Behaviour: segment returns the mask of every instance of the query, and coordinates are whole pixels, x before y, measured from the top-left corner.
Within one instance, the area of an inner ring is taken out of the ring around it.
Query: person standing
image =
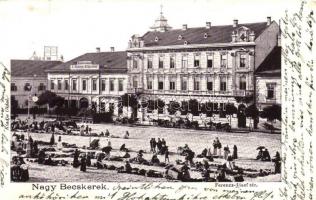
[[[88,153],[86,159],[86,164],[89,168],[91,165],[91,157]]]
[[[63,145],[62,146],[61,136],[59,136],[58,139],[57,145],[57,149],[60,150],[62,149]]]
[[[153,147],[153,138],[151,138],[150,141],[150,151],[153,152],[154,152]]]
[[[80,171],[86,172],[86,168],[87,164],[86,155],[84,155],[81,159],[81,164]]]
[[[166,142],[164,138],[162,138],[161,142],[163,147],[164,144],[166,147]]]
[[[165,156],[165,162],[166,164],[168,160],[168,164],[170,162],[169,157],[169,151],[167,146],[166,145]]]
[[[228,145],[225,147],[224,148],[224,158],[226,161],[230,152]]]
[[[279,152],[277,151],[275,156],[273,160],[272,161],[274,162],[275,170],[275,174],[281,173],[281,158]]]
[[[154,137],[152,142],[153,148],[153,153],[156,153],[156,149],[157,143]]]
[[[162,144],[162,142],[159,137],[157,142],[158,154],[161,150]]]
[[[218,137],[216,137],[217,151],[218,149],[218,156],[221,156],[221,150],[222,146],[221,142],[220,142]]]
[[[217,144],[216,140],[213,140],[213,155],[217,155]]]
[[[73,167],[76,168],[79,166],[79,152],[77,148],[74,153]]]
[[[238,146],[234,145],[233,150],[233,156],[232,154],[233,159],[237,159],[238,157],[237,151],[237,147]]]

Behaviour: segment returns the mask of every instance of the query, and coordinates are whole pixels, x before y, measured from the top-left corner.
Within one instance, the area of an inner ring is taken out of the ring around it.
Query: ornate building
[[[185,24],[179,29],[173,29],[167,24],[167,20],[161,13],[151,31],[149,31],[142,36],[133,35],[128,45],[127,54],[128,57],[127,64],[129,78],[128,85],[128,93],[140,93],[150,98],[159,98],[165,101],[166,104],[172,101],[180,102],[184,100],[196,99],[200,102],[213,102],[224,109],[227,102],[236,103],[236,99],[241,99],[248,97],[254,100],[255,85],[254,72],[266,57],[277,44],[279,28],[278,24],[269,17],[266,22],[238,24],[238,20],[234,20],[232,25],[211,26],[211,22],[206,22],[205,27],[190,28]]]
[[[87,53],[55,67],[49,70],[48,71],[48,80],[49,90],[54,92],[60,96],[64,97],[66,101],[66,106],[78,108],[80,109],[90,107],[93,105],[100,111],[105,111],[109,109],[109,106],[114,105],[120,96],[126,93],[127,78],[126,59],[126,52],[120,51],[115,52],[113,48],[111,52],[100,52],[100,48],[97,48],[97,52],[93,53]]]

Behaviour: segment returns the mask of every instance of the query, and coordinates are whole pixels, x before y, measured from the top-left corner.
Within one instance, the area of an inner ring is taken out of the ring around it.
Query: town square
[[[220,23],[208,21],[199,26],[179,25],[170,24],[162,4],[158,13],[151,13],[156,19],[137,32],[129,32],[130,38],[125,41],[127,48],[117,50],[114,44],[104,49],[99,46],[70,58],[64,59],[57,45],[43,45],[43,53],[30,53],[30,59],[10,58],[11,75],[11,181],[16,182],[185,182],[281,182],[281,36],[279,19],[275,19],[268,15],[258,21],[251,20],[243,21],[231,17],[230,23]]]

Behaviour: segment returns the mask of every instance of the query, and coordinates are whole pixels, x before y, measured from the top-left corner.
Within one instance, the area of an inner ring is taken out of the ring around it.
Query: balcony
[[[183,95],[185,96],[189,95],[206,96],[232,96],[233,94],[233,92],[231,91],[208,91],[202,90],[204,91],[198,90],[143,90],[143,93],[146,94],[166,95]]]
[[[234,96],[240,96],[244,97],[245,96],[250,96],[254,94],[254,91],[252,90],[238,90],[234,91]]]
[[[142,88],[128,88],[127,91],[127,93],[138,94],[145,92],[144,91],[144,89]]]

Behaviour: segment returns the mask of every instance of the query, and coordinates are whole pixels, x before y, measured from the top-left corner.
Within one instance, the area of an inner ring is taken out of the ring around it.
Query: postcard
[[[315,0],[240,0],[236,1],[202,0],[149,0],[76,0],[65,1],[57,0],[0,0],[1,47],[0,52],[0,132],[1,136],[0,169],[0,192],[4,199],[48,199],[52,200],[73,199],[168,200],[247,199],[251,200],[286,199],[315,199],[314,143],[315,93],[314,71],[315,59],[314,32],[316,25]]]

